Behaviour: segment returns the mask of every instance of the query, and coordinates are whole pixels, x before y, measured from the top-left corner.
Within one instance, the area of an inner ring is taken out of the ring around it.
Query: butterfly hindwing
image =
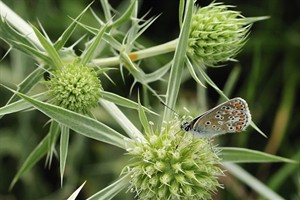
[[[211,109],[199,116],[193,120],[188,124],[186,126],[185,130],[191,132],[197,136],[202,137],[212,137],[230,132],[230,133],[243,131],[249,125],[251,121],[251,117],[249,109],[246,101],[238,97],[227,101]]]

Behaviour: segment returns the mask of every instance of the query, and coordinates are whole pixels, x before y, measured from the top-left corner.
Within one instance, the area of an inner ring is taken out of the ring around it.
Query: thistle
[[[90,109],[97,106],[98,101],[101,96],[100,90],[102,89],[101,83],[97,76],[97,74],[94,69],[85,66],[73,64],[69,64],[53,72],[51,80],[46,82],[47,87],[48,86],[49,90],[48,92],[51,98],[51,102],[54,104],[73,111],[81,113],[88,113]]]
[[[146,143],[136,142],[134,147],[129,150],[129,154],[133,156],[135,162],[125,168],[126,173],[130,173],[131,177],[130,184],[130,190],[136,193],[138,199],[210,199],[212,194],[220,185],[216,177],[222,175],[222,170],[217,166],[221,160],[218,157],[216,149],[211,145],[209,140],[195,138],[191,135],[187,133],[182,134],[178,133],[177,123],[176,126],[164,129],[161,133],[157,130],[146,134]]]
[[[244,18],[239,12],[230,10],[228,9],[234,6],[223,5],[220,3],[214,3],[202,8],[197,8],[195,12],[192,17],[189,40],[188,41],[188,47],[187,52],[190,57],[203,64],[207,66],[213,66],[218,63],[227,61],[233,59],[240,50],[244,44],[246,40],[249,33],[249,30],[253,21],[248,18]]]

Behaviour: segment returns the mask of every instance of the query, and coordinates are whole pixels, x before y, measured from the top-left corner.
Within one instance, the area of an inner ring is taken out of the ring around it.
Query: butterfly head
[[[180,129],[185,131],[189,131],[191,128],[191,126],[189,122],[183,122],[185,123],[181,124]]]

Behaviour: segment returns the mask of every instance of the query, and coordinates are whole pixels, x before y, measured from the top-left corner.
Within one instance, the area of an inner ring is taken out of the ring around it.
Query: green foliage
[[[244,199],[252,195],[268,199],[296,199],[299,194],[299,176],[299,148],[296,143],[299,117],[295,100],[299,77],[297,55],[293,48],[298,44],[298,32],[283,23],[282,30],[289,30],[282,40],[267,32],[283,21],[275,15],[265,21],[268,17],[243,17],[238,10],[248,11],[254,15],[266,15],[244,3],[236,7],[214,2],[202,8],[190,0],[180,0],[178,12],[167,13],[169,15],[176,13],[175,23],[179,22],[178,28],[168,21],[172,26],[157,28],[171,35],[172,28],[176,29],[170,42],[155,45],[156,38],[162,39],[163,34],[155,35],[153,29],[165,15],[150,17],[144,13],[138,0],[124,1],[117,6],[105,0],[87,5],[77,2],[61,1],[67,13],[38,3],[27,13],[23,13],[24,21],[0,1],[0,38],[9,45],[8,49],[1,43],[9,58],[4,56],[0,63],[0,88],[2,96],[0,108],[0,198],[8,196],[19,199],[74,199],[78,197],[93,199],[114,199],[151,198],[156,195],[165,200],[169,197],[181,199],[211,199],[213,190],[222,199]],[[195,138],[188,132],[180,131],[181,116],[172,112],[187,107],[192,119],[212,105],[234,96],[241,96],[247,100],[254,121],[245,133],[231,134],[210,140]],[[39,28],[25,21],[35,22],[36,18],[29,20],[25,15],[38,12]],[[241,192],[236,192],[231,185],[236,185]],[[262,7],[266,8],[267,2],[259,2]],[[239,59],[240,64],[226,61],[237,61],[232,58]],[[249,31],[256,20],[255,30]],[[21,52],[28,57],[17,57]],[[159,102],[166,102],[167,107],[163,107]],[[282,62],[274,67],[280,57]],[[18,89],[10,89],[16,84]],[[53,13],[43,11],[52,9]],[[222,171],[230,173],[223,176]],[[220,189],[222,184],[227,190]]]

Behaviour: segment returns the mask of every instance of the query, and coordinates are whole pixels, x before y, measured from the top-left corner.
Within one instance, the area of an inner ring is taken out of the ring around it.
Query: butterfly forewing
[[[246,101],[241,98],[237,97],[237,98],[232,99],[225,102],[208,111],[196,118],[188,124],[186,124],[185,129],[200,137],[212,137],[223,134],[227,133],[240,132],[246,129],[246,127],[251,123],[251,117],[249,109]]]

